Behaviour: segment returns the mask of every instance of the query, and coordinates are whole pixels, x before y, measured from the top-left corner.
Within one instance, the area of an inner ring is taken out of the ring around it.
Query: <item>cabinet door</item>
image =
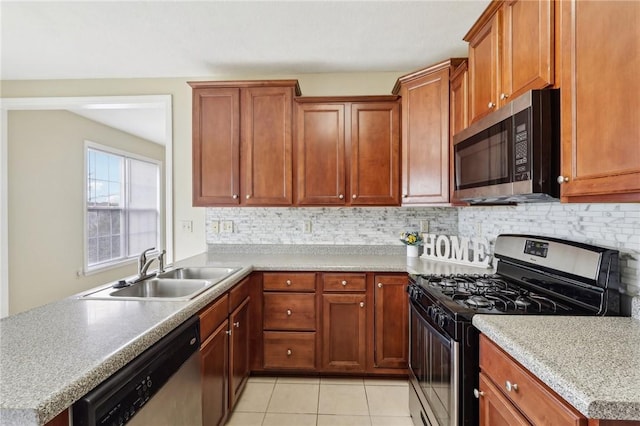
[[[554,14],[553,1],[547,0],[528,1],[524,0],[511,0],[505,2],[503,8],[503,37],[501,85],[498,100],[499,107],[512,99],[531,89],[541,89],[554,83]]]
[[[242,89],[242,170],[243,180],[242,189],[243,205],[292,205],[292,109],[293,89],[278,87],[255,87]]]
[[[381,368],[407,368],[408,364],[408,299],[406,291],[407,275],[388,276],[384,275],[375,275],[374,280],[375,285],[374,302],[374,336],[375,342],[374,367]]]
[[[228,335],[228,322],[226,319],[207,340],[201,345],[202,392],[203,426],[216,426],[224,424],[227,416],[228,396],[228,376],[229,372],[228,363],[228,348],[229,344]]]
[[[640,150],[637,145],[640,140],[639,112],[640,108],[640,54],[640,38],[637,33],[640,20],[640,1],[599,2],[567,0],[562,2],[562,71],[561,75],[562,147],[562,172],[565,182],[561,187],[561,196],[570,201],[640,201]],[[595,196],[587,200],[583,196]]]
[[[229,352],[230,365],[229,368],[229,408],[232,409],[241,393],[249,374],[249,326],[249,298],[248,298],[229,315],[229,326],[231,333],[231,342]]]
[[[235,88],[193,89],[193,139],[192,143],[193,155],[193,206],[221,205],[239,205],[240,183],[240,117],[239,112],[240,90]]]
[[[497,87],[500,68],[499,45],[501,13],[499,10],[494,16],[469,42],[469,111],[471,123],[495,110],[498,102]]]
[[[445,203],[449,201],[449,69],[445,68],[408,83],[402,89],[402,187],[402,204],[430,203],[437,202]]]
[[[352,103],[351,108],[351,132],[350,155],[351,159],[350,188],[351,205],[400,205],[400,119],[398,102],[385,102],[383,103]]]
[[[364,371],[366,360],[366,294],[323,294],[322,361],[323,369],[330,371]]]
[[[450,131],[449,154],[449,188],[451,196],[450,203],[460,203],[460,201],[453,198],[453,193],[455,189],[455,171],[453,145],[453,136],[466,128],[469,124],[469,81],[468,62],[463,62],[452,74],[450,82]]]
[[[297,198],[297,205],[344,205],[346,196],[345,159],[345,104],[326,104],[302,103],[296,105]]]
[[[526,419],[502,394],[490,381],[484,374],[480,373],[480,399],[479,403],[480,417],[480,426],[529,426],[530,424]]]

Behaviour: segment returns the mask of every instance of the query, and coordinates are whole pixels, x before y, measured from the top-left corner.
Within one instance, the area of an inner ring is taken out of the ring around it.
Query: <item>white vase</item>
[[[418,257],[419,255],[419,246],[415,245],[407,245],[407,257]]]

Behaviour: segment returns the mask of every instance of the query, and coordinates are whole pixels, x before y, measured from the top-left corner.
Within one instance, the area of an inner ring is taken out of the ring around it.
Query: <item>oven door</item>
[[[410,359],[409,363],[411,388],[410,389],[410,410],[413,421],[416,426],[457,426],[459,421],[459,343],[437,330],[422,307],[410,299]]]

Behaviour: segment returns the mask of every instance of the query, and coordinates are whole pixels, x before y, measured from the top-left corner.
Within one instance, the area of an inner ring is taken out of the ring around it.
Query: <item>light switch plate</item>
[[[233,233],[233,221],[225,220],[227,221],[221,221],[221,232],[224,233]]]

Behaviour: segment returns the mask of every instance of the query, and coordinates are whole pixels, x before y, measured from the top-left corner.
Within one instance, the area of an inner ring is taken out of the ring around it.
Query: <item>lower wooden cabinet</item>
[[[203,414],[203,426],[220,425],[224,424],[228,414],[229,380],[228,353],[229,344],[228,325],[228,320],[226,320],[202,343],[201,350],[201,355]]]
[[[408,282],[407,275],[374,275],[374,339],[373,368],[408,368],[408,302],[406,290]]]
[[[366,368],[366,329],[367,319],[366,294],[346,294],[322,294],[323,305],[322,309],[323,316],[322,339],[322,369],[328,371],[337,371],[364,372]]]
[[[314,370],[316,365],[315,348],[316,332],[294,332],[264,331],[264,367],[267,369],[292,370]]]
[[[249,376],[249,338],[250,334],[249,309],[249,304],[250,298],[248,296],[229,316],[230,343],[229,352],[229,359],[230,363],[229,368],[229,405],[230,411],[234,407],[240,395]]]
[[[480,359],[481,379],[479,392],[481,425],[524,425],[587,426],[587,419],[580,413],[534,376],[485,336],[481,334],[480,341]]]
[[[346,272],[266,272],[262,274],[262,291],[258,293],[262,324],[260,338],[260,349],[253,350],[254,354],[259,351],[260,366],[252,365],[252,371],[273,373],[281,370],[289,374],[298,370],[301,374],[319,373],[336,374],[406,376],[408,364],[408,298],[406,293],[407,273]]]
[[[250,324],[250,299],[249,294],[251,278],[246,278],[230,290],[199,312],[201,345],[200,351],[201,363],[203,422],[203,426],[223,425],[242,391],[250,372],[249,364]]]

